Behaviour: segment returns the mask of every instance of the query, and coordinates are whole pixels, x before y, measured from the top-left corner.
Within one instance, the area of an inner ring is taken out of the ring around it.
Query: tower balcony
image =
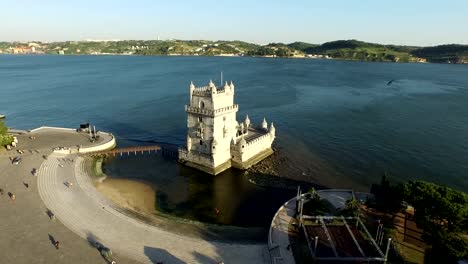
[[[235,104],[234,105],[226,107],[213,110],[209,109],[202,108],[190,106],[188,105],[185,106],[185,111],[188,113],[203,115],[213,117],[227,113],[232,112],[237,112],[238,110],[238,106],[239,105]]]

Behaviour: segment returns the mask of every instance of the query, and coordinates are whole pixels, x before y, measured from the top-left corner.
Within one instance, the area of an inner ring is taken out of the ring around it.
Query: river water
[[[197,86],[205,86],[210,79],[219,83],[219,73],[223,71],[225,79],[234,81],[236,88],[236,101],[239,105],[238,120],[242,121],[247,113],[253,123],[260,123],[264,116],[270,121],[274,121],[277,133],[277,146],[307,171],[296,177],[327,187],[350,188],[367,191],[371,183],[378,182],[385,171],[396,181],[423,179],[450,186],[468,192],[468,65],[378,63],[326,60],[202,57],[81,56],[0,56],[0,114],[7,114],[7,126],[28,129],[42,125],[76,127],[79,123],[90,122],[100,130],[112,132],[117,136],[119,145],[149,144],[156,141],[183,145],[185,138],[186,115],[183,107],[188,101],[188,85],[192,79]],[[160,210],[184,217],[215,222],[209,214],[197,213],[197,203],[204,211],[217,206],[237,208],[226,213],[226,219],[220,222],[239,225],[264,224],[267,220],[252,221],[245,217],[258,210],[263,201],[274,200],[273,208],[291,193],[252,185],[240,172],[235,171],[214,179],[171,162],[145,157],[140,159],[124,158],[108,161],[108,170],[114,177],[143,178],[167,191],[158,197]]]

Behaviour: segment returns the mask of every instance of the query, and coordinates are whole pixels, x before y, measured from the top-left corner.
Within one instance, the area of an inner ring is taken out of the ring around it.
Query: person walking
[[[59,248],[59,241],[55,241],[55,246],[58,251]]]

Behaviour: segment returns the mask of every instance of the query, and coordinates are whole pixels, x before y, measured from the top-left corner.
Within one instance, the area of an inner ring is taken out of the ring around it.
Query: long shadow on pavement
[[[50,234],[48,234],[49,239],[53,246],[54,245],[55,247],[55,242],[56,242],[55,238]]]
[[[157,264],[161,263],[168,264],[184,264],[185,262],[179,259],[171,254],[167,251],[163,249],[155,248],[146,246],[145,245],[144,250],[145,255],[149,258],[152,263]]]
[[[193,254],[197,261],[197,263],[223,263],[215,260],[210,257],[209,257],[198,252],[196,252]]]

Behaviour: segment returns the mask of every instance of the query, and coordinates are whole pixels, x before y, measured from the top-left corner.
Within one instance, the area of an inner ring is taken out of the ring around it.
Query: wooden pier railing
[[[178,152],[177,147],[171,146],[150,145],[152,146],[138,146],[119,148],[101,151],[90,152],[82,154],[88,156],[115,156],[119,155],[119,156],[135,154],[134,155],[149,153],[147,154],[154,153],[161,153],[165,157],[176,159],[178,158]]]
[[[138,146],[121,148],[117,148],[108,150],[85,153],[85,155],[97,156],[102,155],[112,155],[114,156],[119,155],[121,156],[125,154],[129,155],[133,153],[134,154],[143,154],[147,152],[149,153],[153,152],[157,152],[161,150],[161,146],[157,145],[153,145],[151,146]]]

